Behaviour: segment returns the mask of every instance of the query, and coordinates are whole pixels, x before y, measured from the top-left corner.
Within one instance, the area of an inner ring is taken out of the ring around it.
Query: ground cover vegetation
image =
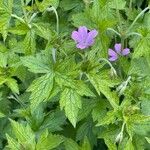
[[[115,150],[150,150],[150,10],[150,4],[149,0],[1,0],[0,3],[0,149],[9,150]]]

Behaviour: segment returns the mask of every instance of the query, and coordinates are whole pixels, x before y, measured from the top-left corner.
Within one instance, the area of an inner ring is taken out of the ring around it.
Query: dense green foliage
[[[34,0],[1,0],[0,3],[0,149],[9,150],[99,150],[150,150],[150,21],[149,0]],[[75,43],[71,38],[71,33],[81,26],[85,26],[90,29],[96,29],[98,34],[92,47],[84,50],[77,49]],[[129,47],[131,51],[128,57],[121,57],[115,62],[109,62],[108,57],[108,49],[113,47],[115,43],[121,43],[125,47]]]

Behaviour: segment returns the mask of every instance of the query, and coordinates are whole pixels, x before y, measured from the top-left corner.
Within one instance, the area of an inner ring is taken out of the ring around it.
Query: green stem
[[[56,30],[58,34],[59,32],[59,19],[58,14],[55,8],[56,7],[51,6],[53,7],[47,8],[47,11],[54,11],[56,18]]]
[[[36,17],[38,13],[34,13],[31,17],[28,23],[30,24],[35,17]]]
[[[128,40],[126,38],[125,40],[125,48],[127,48],[128,44]]]
[[[124,121],[121,129],[122,134],[124,130],[124,128],[126,123]]]
[[[54,63],[56,63],[56,49],[54,48],[52,48],[52,55]]]
[[[116,6],[116,13],[118,17],[119,21],[119,25],[121,29],[122,24],[121,26],[121,20],[120,13],[118,8],[118,4],[117,0],[115,0]]]
[[[140,12],[142,13],[139,13],[133,22],[130,26],[127,31],[127,33],[131,30],[139,18],[148,10],[149,10],[149,7],[147,7],[142,11]]]
[[[131,80],[131,76],[129,76],[126,81],[122,82],[120,86],[117,87],[116,91],[119,92],[119,96],[121,96],[124,92],[126,90],[127,86],[130,82]]]
[[[24,8],[24,2],[25,1],[21,0],[21,2],[23,13],[26,21],[26,23],[28,19],[27,16],[26,10]]]
[[[124,37],[121,38],[121,44],[123,50],[124,48]]]
[[[123,78],[124,80],[123,70],[122,61],[121,57],[120,60],[119,58],[117,62],[118,70],[118,74],[122,80]]]
[[[25,108],[25,105],[24,104],[20,99],[17,94],[13,93],[15,95],[11,95],[11,96],[7,98],[15,100],[17,102],[24,108]]]
[[[116,139],[116,143],[120,144],[121,143],[123,139],[123,135],[125,124],[125,122],[123,122],[123,125],[122,125],[120,133],[117,135]],[[116,149],[118,150],[118,148]]]
[[[31,3],[31,4],[33,8],[34,0],[32,0]]]
[[[16,16],[18,15],[12,14],[11,13],[11,17],[15,18],[20,21],[20,22],[25,23],[24,19],[21,19],[23,18]]]
[[[79,80],[82,80],[82,77],[84,73],[82,72],[80,72]]]
[[[130,0],[129,6],[129,10],[132,10],[132,0]]]
[[[108,31],[112,31],[113,32],[120,37],[121,37],[121,34],[115,30],[111,28],[107,28]]]
[[[113,68],[112,64],[106,59],[104,58],[100,58],[99,61],[103,60],[104,61],[112,68]]]
[[[104,58],[100,58],[99,61],[101,61],[101,60],[106,62],[110,67],[116,76],[117,76],[117,73],[115,69],[112,65],[108,60]]]
[[[55,8],[53,6],[53,10],[56,16],[56,30],[58,34],[59,32],[59,19],[58,14]]]
[[[133,32],[129,33],[126,35],[126,38],[130,37],[128,36],[133,36],[133,35],[141,37],[143,36],[139,33]]]

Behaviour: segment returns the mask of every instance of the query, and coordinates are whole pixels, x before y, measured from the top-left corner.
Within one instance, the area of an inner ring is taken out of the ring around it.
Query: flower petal
[[[108,55],[111,56],[116,56],[117,54],[114,50],[110,49],[108,51]]]
[[[119,54],[121,51],[121,43],[116,43],[114,47],[114,50]]]
[[[89,46],[93,45],[94,43],[94,39],[87,39],[86,41],[86,45]]]
[[[88,30],[85,26],[81,26],[81,28],[80,26],[78,30],[80,41],[82,41],[84,43],[85,42],[88,35]]]
[[[113,56],[109,58],[109,61],[116,61],[118,58],[117,54],[116,56]]]
[[[75,42],[80,42],[81,40],[81,39],[78,32],[77,31],[73,31],[71,37],[74,41],[75,39]]]
[[[79,42],[76,46],[77,48],[82,49],[88,48],[88,46],[84,44],[80,43]]]
[[[121,54],[124,56],[128,55],[130,53],[130,49],[128,48],[126,48],[122,50]]]
[[[93,30],[89,32],[88,35],[87,40],[86,38],[86,43],[89,47],[90,46],[94,44],[94,39],[97,35],[99,33],[95,30]]]
[[[94,38],[98,35],[98,31],[96,30],[92,30],[88,33],[88,37]]]
[[[114,61],[118,59],[118,56],[116,52],[111,49],[108,50],[109,59],[110,61]]]

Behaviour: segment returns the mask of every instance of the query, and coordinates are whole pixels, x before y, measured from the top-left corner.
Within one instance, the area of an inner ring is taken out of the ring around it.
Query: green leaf
[[[11,27],[8,29],[8,33],[9,32],[16,35],[25,35],[29,32],[29,28],[27,24],[23,23],[18,22],[20,23],[16,24],[16,26],[15,27]]]
[[[95,95],[89,88],[87,84],[86,84],[81,80],[77,81],[75,81],[76,90],[79,95],[84,96],[95,97]]]
[[[26,55],[34,54],[36,50],[36,43],[35,38],[36,40],[35,36],[35,32],[31,30],[30,30],[26,35],[23,42],[22,43],[23,50]]]
[[[81,98],[80,96],[75,90],[71,89],[65,88],[62,93],[61,95],[60,102],[60,106],[62,110],[64,107],[65,113],[67,117],[74,127],[76,126],[77,119],[78,115],[79,109],[81,109],[82,105],[81,102]]]
[[[125,9],[126,1],[124,0],[112,0],[108,3],[110,8],[116,9],[120,10]]]
[[[105,139],[105,143],[110,150],[116,150],[117,149],[114,141],[113,143],[110,139],[106,138]]]
[[[134,150],[142,150],[146,148],[146,147],[149,148],[149,145],[146,146],[146,142],[144,137],[143,136],[135,135],[132,141],[134,148]]]
[[[15,76],[19,78],[20,80],[24,82],[25,81],[27,72],[25,71],[27,71],[25,67],[23,65],[19,65],[21,66],[17,67],[13,73],[13,76]]]
[[[115,13],[114,13],[115,11],[111,9],[110,9],[108,1],[103,1],[95,0],[93,4],[92,10],[90,14],[91,18],[93,21],[94,22],[98,25],[97,26],[102,32],[107,30],[107,28],[111,28],[112,27],[116,24],[117,20],[117,18],[115,18]],[[103,41],[104,43],[106,42],[104,41]]]
[[[2,33],[4,41],[6,40],[7,34],[7,30],[9,26],[11,17],[13,4],[13,0],[1,0],[0,3],[0,17],[1,15],[0,20],[0,32]]]
[[[133,144],[131,140],[129,139],[126,144],[124,150],[135,150]]]
[[[67,11],[72,9],[76,7],[81,5],[82,3],[81,4],[80,0],[76,0],[72,1],[68,0],[64,0],[60,2],[60,7],[64,9],[63,10]]]
[[[117,95],[117,93],[111,91],[108,84],[107,80],[102,79],[97,75],[89,74],[88,77],[91,83],[94,87],[99,95],[101,94],[99,93],[103,93],[106,97],[110,103],[113,108],[117,108],[118,106],[119,99]]]
[[[29,123],[30,121],[30,126],[31,126],[33,130],[37,130],[41,125],[44,119],[45,115],[43,105],[38,105],[38,107],[37,107],[33,110],[31,110],[31,112],[30,111],[30,109],[24,110],[25,109],[21,110],[18,110],[21,112],[18,112],[24,116],[22,117],[29,118],[29,119],[26,120],[30,120]],[[27,113],[30,113],[31,113],[32,116],[30,118],[28,117]],[[26,94],[28,94],[27,92]]]
[[[16,80],[12,78],[7,78],[5,83],[12,91],[13,92],[19,94],[19,88]]]
[[[150,45],[149,41],[150,35],[150,31],[144,28],[141,32],[142,35],[143,33],[143,36],[140,41],[138,41],[134,47],[134,49],[135,47],[134,52],[132,57],[135,58],[139,58],[143,56],[145,57],[149,57],[150,55],[149,50],[150,52]]]
[[[90,142],[89,141],[87,137],[85,137],[83,143],[81,147],[81,150],[91,150]]]
[[[150,74],[150,65],[148,61],[148,58],[143,57],[139,57],[141,58],[132,59],[131,64],[131,66],[129,70],[129,74],[134,75],[142,76],[146,76]]]
[[[57,8],[59,4],[59,0],[44,0],[41,2],[40,2],[37,0],[35,0],[36,4],[37,5],[39,10],[42,12],[46,10],[49,6],[53,6]]]
[[[96,143],[96,137],[94,133],[94,128],[95,124],[93,123],[91,118],[89,118],[89,119],[84,122],[84,123],[80,125],[77,131],[76,136],[76,140],[79,141],[83,139],[84,139],[84,138],[86,135],[89,140],[91,144],[91,145],[95,145]]]
[[[52,36],[51,26],[47,23],[33,23],[35,33],[39,36],[49,41],[51,40]]]
[[[46,101],[51,93],[51,91],[53,87],[53,81],[54,75],[53,73],[49,73],[47,74],[42,76],[33,81],[33,82],[29,88],[28,87],[28,92],[31,92],[30,101],[31,99],[31,110],[34,110],[41,102]]]
[[[4,67],[5,68],[7,64],[8,56],[8,55],[9,54],[5,53],[0,52],[0,67]]]
[[[59,73],[59,75],[57,72],[55,79],[56,83],[61,87],[59,88],[68,87],[69,87],[73,89],[76,89],[76,81],[70,77]]]
[[[144,115],[150,115],[150,108],[149,110],[150,106],[150,100],[146,99],[143,99],[141,103],[141,110]]]
[[[149,28],[150,26],[150,14],[148,13],[147,12],[144,16],[144,18],[143,22],[144,26]]]
[[[111,42],[110,38],[108,36],[109,34],[107,35],[106,32],[108,28],[114,28],[114,27],[118,20],[116,16],[115,11],[112,9],[110,9],[108,1],[103,1],[105,0],[100,1],[98,0],[94,0],[92,10],[87,9],[86,14],[87,14],[89,19],[87,20],[89,23],[84,23],[88,25],[91,24],[92,21],[92,28],[95,28],[99,30],[99,34],[102,35],[97,37],[97,42],[95,43],[95,47],[92,49],[99,49],[98,54],[99,57],[103,57],[107,58],[108,56],[108,49]]]
[[[65,59],[58,62],[56,66],[56,71],[60,80],[64,80],[64,84],[67,80],[68,83],[67,78],[69,81],[72,80],[71,82],[74,80],[71,78],[76,78],[79,74],[80,69],[79,71],[79,69],[80,65],[76,63],[74,56],[75,55],[71,56],[68,58],[68,57]]]
[[[64,138],[62,136],[58,135],[48,134],[48,132],[44,132],[40,137],[40,138],[37,143],[36,148],[38,150],[43,150],[41,149],[45,150],[43,149],[47,150],[50,150],[55,148],[59,146],[64,140]]]
[[[94,109],[93,107],[92,116],[93,120],[95,121],[99,120],[99,122],[102,122],[100,120],[103,120],[104,116],[105,118],[107,113],[107,108],[110,108],[109,102],[108,102],[103,99],[100,100],[100,101],[96,103]]]
[[[142,128],[143,125],[148,123],[150,121],[150,117],[149,116],[145,116],[141,114],[136,114],[132,115],[128,116],[130,117],[125,117],[126,121],[126,128],[129,135],[132,140],[133,135],[137,132],[138,132],[138,130],[136,130],[141,128],[139,127],[141,126]],[[136,129],[136,126],[139,126],[137,129]],[[144,132],[142,131],[140,131],[140,132]],[[145,129],[146,131],[146,128]]]
[[[150,120],[150,116],[145,116],[142,114],[136,114],[129,116],[128,121],[134,123],[139,123],[148,122]]]
[[[30,0],[25,0],[26,5],[30,2],[32,1]]]
[[[4,84],[6,81],[7,80],[6,77],[0,76],[0,85]]]
[[[87,118],[90,114],[92,110],[93,110],[95,105],[97,105],[96,101],[92,98],[88,99],[90,98],[82,98],[82,105],[85,107],[81,107],[83,108],[79,110],[78,117],[78,122],[82,120],[83,119]]]
[[[121,129],[122,128],[117,126],[119,125],[115,126],[117,125],[110,125],[107,127],[102,128],[101,132],[99,134],[99,138],[103,138],[105,142],[106,146],[107,144],[108,149],[113,150],[117,150],[117,146],[115,142],[116,137],[120,131]]]
[[[150,144],[150,138],[146,137],[147,142]]]
[[[79,150],[79,147],[77,143],[71,139],[67,139],[64,143],[65,146],[65,150]]]
[[[8,145],[6,146],[12,150],[20,150],[20,146],[18,142],[14,139],[12,138],[7,134],[6,135],[8,141]]]
[[[48,115],[46,116],[40,128],[40,129],[44,130],[42,129],[47,129],[51,132],[59,131],[62,130],[62,127],[61,127],[65,122],[66,117],[65,116],[63,112],[59,111],[54,111],[52,112]]]
[[[108,125],[112,123],[113,124],[115,122],[116,118],[116,113],[118,112],[114,111],[109,111],[106,115],[105,117],[99,119],[98,122],[97,126],[104,125]]]
[[[77,13],[72,15],[73,26],[74,25],[76,27],[82,26],[86,24],[86,26],[90,28],[94,28],[95,24],[90,18],[89,14],[84,12],[80,13]]]
[[[35,73],[49,73],[51,71],[50,66],[49,67],[46,61],[45,57],[39,54],[40,55],[36,55],[36,57],[30,56],[24,57],[23,56],[21,60],[24,66],[28,67],[29,71]]]
[[[26,146],[32,148],[30,147],[34,148],[35,146],[35,135],[34,135],[32,130],[31,129],[29,125],[25,126],[23,124],[19,124],[19,123],[12,120],[9,121],[11,121],[11,125],[13,130],[13,133],[16,137],[20,143],[21,144],[25,143],[23,144],[25,144],[25,148]]]
[[[3,12],[10,14],[11,14],[13,5],[13,0],[1,0],[0,3],[0,7],[2,12],[5,13]]]
[[[13,13],[17,15],[18,16],[22,16],[23,12],[22,8],[22,4],[21,3],[23,2],[16,0],[12,0],[14,1],[13,8]]]
[[[0,43],[0,52],[4,53],[9,51],[8,50],[8,49],[4,43]]]
[[[4,115],[1,111],[0,114],[0,118],[1,118],[5,117],[5,113]]]

